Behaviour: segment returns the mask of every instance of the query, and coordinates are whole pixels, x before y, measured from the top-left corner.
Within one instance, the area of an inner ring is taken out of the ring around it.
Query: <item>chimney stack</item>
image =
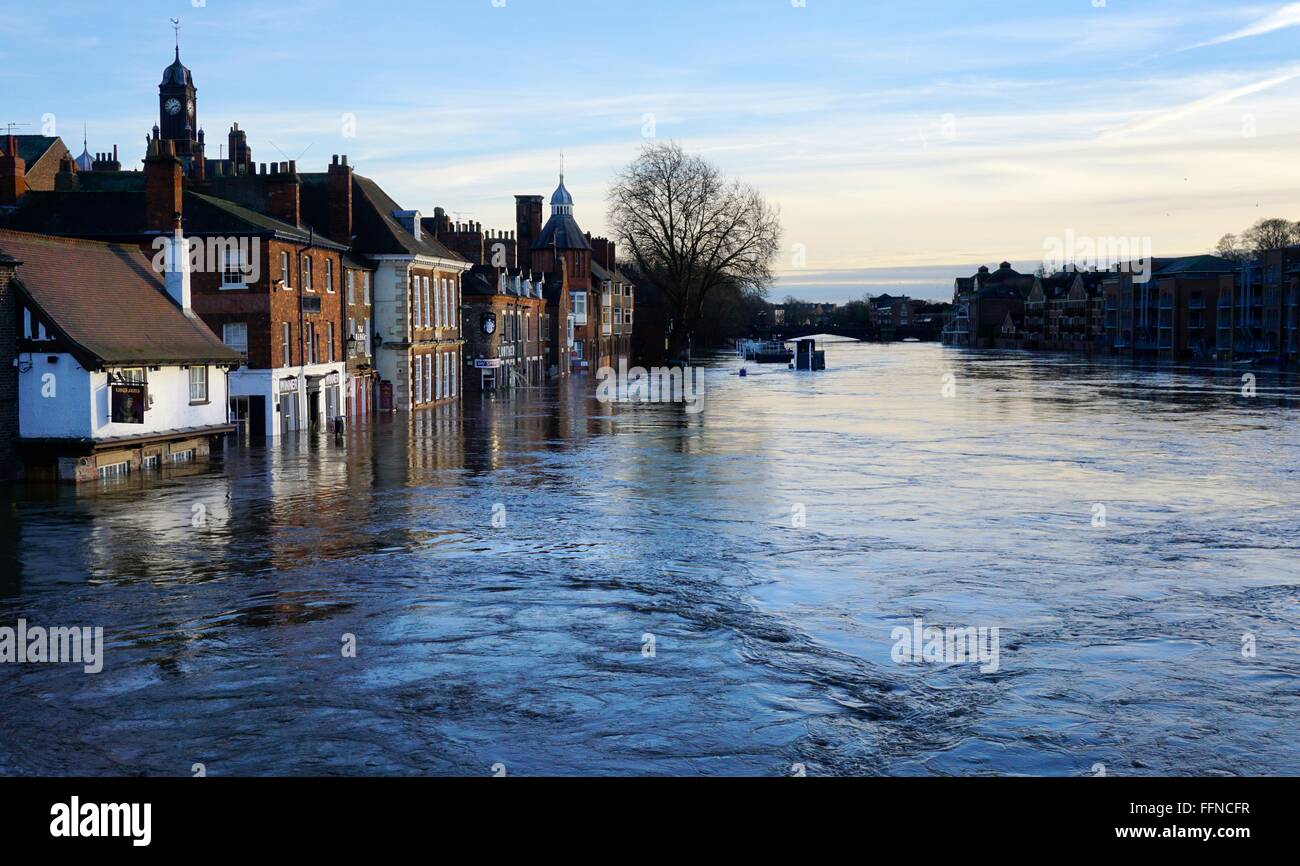
[[[168,242],[168,253],[166,257],[166,267],[164,278],[166,291],[175,303],[187,314],[192,314],[190,259],[188,245],[183,233],[181,215],[178,211],[174,216],[172,237]]]
[[[4,155],[0,157],[0,206],[8,206],[16,204],[17,200],[27,191],[26,166],[19,153],[17,136],[10,134],[4,138]]]
[[[328,168],[327,217],[327,233],[331,240],[349,247],[352,245],[353,221],[352,194],[352,170],[347,161],[347,156],[343,155],[341,163],[339,156],[335,155],[331,164]]]
[[[294,226],[301,225],[301,187],[300,180],[296,172],[296,162],[272,163],[272,173],[268,180],[268,210],[272,217]]]
[[[527,256],[534,242],[540,237],[542,224],[543,198],[539,195],[516,195],[516,226],[518,237],[518,249],[521,251],[519,257],[521,261]]]
[[[178,215],[182,213],[182,165],[176,157],[171,143],[156,138],[151,141],[149,154],[144,161],[145,187],[145,231],[164,234],[175,227]]]

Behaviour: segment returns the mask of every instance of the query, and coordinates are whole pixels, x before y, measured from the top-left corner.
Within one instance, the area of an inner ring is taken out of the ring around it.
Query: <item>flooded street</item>
[[[1261,368],[1255,398],[1242,397],[1242,371],[1169,371],[1037,354],[966,353],[933,345],[830,344],[825,373],[801,374],[724,359],[709,366],[704,411],[690,415],[677,405],[598,405],[590,378],[403,417],[332,437],[245,448],[186,477],[144,476],[82,488],[27,487],[0,491],[0,624],[103,626],[104,670],[88,675],[77,665],[0,664],[0,774],[190,775],[196,762],[217,775],[407,774],[612,774],[856,774],[1097,774],[1300,774],[1300,379]],[[938,627],[998,627],[999,666],[895,662],[892,631],[919,618]],[[345,635],[355,635],[356,658],[343,657]]]

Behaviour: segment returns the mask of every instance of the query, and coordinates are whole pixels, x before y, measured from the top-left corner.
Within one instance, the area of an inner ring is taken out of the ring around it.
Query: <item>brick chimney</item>
[[[268,211],[270,216],[294,226],[301,225],[301,183],[296,171],[296,160],[272,164],[272,172],[267,177]]]
[[[10,134],[4,138],[4,155],[0,157],[0,206],[12,206],[28,189],[25,162],[19,154],[17,136]]]
[[[231,166],[230,175],[253,174],[251,149],[247,144],[246,131],[241,130],[238,123],[234,123],[228,135],[228,150]]]
[[[349,247],[352,245],[353,221],[352,198],[352,169],[348,164],[347,154],[341,157],[334,155],[333,160],[328,169],[327,218],[327,233],[331,240]]]
[[[533,244],[540,236],[542,227],[543,199],[541,195],[516,195],[516,219],[517,241],[521,261],[525,259]]]
[[[145,187],[145,230],[165,235],[174,229],[177,216],[182,213],[182,164],[175,154],[174,142],[153,138],[150,143],[149,154],[144,161]]]

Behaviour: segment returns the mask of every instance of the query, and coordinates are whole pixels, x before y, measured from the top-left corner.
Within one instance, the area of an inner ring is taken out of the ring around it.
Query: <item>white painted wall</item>
[[[153,403],[145,410],[143,425],[111,422],[111,393],[108,372],[88,372],[69,354],[24,354],[20,360],[31,360],[31,368],[25,373],[20,365],[19,386],[20,436],[27,438],[103,438],[160,433],[172,430],[225,424],[227,416],[226,372],[217,367],[208,367],[208,403],[190,406],[189,371],[176,366],[147,371],[148,392]],[[46,374],[53,374],[52,389]],[[48,363],[51,356],[58,359],[56,363]]]
[[[91,418],[91,375],[68,353],[21,353],[19,359],[19,435],[25,438],[88,438],[92,435]]]

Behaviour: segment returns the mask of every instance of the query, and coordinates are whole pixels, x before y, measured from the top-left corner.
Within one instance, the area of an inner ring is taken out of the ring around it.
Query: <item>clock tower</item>
[[[196,108],[196,91],[190,70],[181,63],[177,44],[174,62],[164,70],[163,77],[159,87],[160,118],[158,132],[162,140],[174,142],[176,155],[181,160],[186,176],[202,178],[205,168],[203,134],[197,123]]]

